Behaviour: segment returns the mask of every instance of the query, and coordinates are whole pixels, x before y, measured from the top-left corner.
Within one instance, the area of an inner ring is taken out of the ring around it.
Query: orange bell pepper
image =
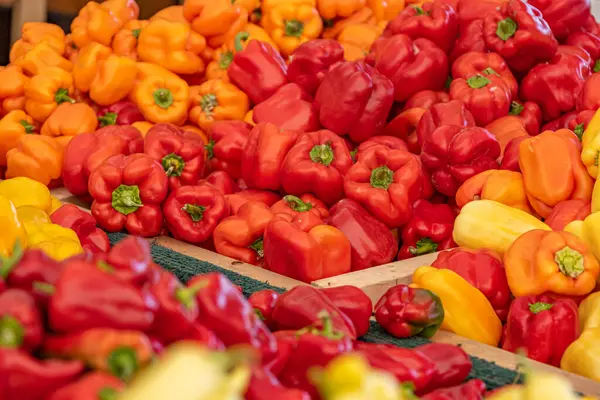
[[[132,126],[139,130],[143,138],[147,134],[148,130],[154,126],[155,125],[151,123],[146,121],[140,121],[132,123]]]
[[[16,60],[21,58],[37,44],[43,41],[59,55],[64,55],[65,49],[65,32],[58,26],[53,24],[42,22],[27,22],[22,25],[21,32],[21,38],[19,39],[12,45],[10,53],[10,62],[14,63]]]
[[[249,16],[247,10],[241,7],[240,12],[238,17],[234,22],[226,31],[219,35],[211,36],[207,38],[208,45],[214,48],[216,48],[234,39],[237,34],[245,29],[248,23]]]
[[[74,63],[72,72],[74,87],[78,90],[85,93],[89,92],[97,72],[99,62],[108,58],[112,53],[112,49],[97,42],[92,42],[82,47]]]
[[[527,131],[522,119],[515,116],[506,116],[497,119],[490,123],[485,128],[496,137],[501,147],[501,158],[503,155],[507,144],[513,139],[519,137],[529,137],[528,131]]]
[[[120,31],[115,34],[112,44],[112,48],[115,54],[128,57],[135,61],[138,61],[138,54],[137,50],[140,31],[148,25],[148,21],[142,20],[131,20],[126,23]]]
[[[564,295],[580,296],[588,294],[594,289],[600,270],[598,262],[584,241],[571,233],[562,231],[533,230],[523,234],[515,240],[504,255],[504,262],[509,286],[514,296],[522,296],[537,295],[548,292]]]
[[[65,36],[65,48],[64,57],[73,63],[74,62],[79,51],[79,49],[72,39],[72,36],[73,35],[69,34]]]
[[[326,20],[331,20],[335,18],[346,18],[365,7],[365,0],[317,0],[317,8],[322,18]]]
[[[253,116],[253,110],[249,110],[246,114],[244,118],[244,121],[253,126],[257,124],[254,123]]]
[[[190,94],[190,89],[187,83],[176,75],[171,72],[166,70],[159,75],[151,75],[140,81],[140,70],[138,66],[138,80],[130,94],[130,98],[134,101],[147,121],[154,123],[171,123],[177,125],[181,125],[186,121]],[[157,69],[148,67],[148,71],[153,70],[158,71],[162,70],[162,66]]]
[[[260,9],[261,3],[260,5],[260,0],[231,0],[232,4],[234,4],[241,7],[249,13],[249,14],[254,12],[258,9]]]
[[[16,110],[10,112],[0,120],[0,166],[6,166],[6,155],[8,151],[17,146],[21,137],[27,134],[34,133],[35,128],[33,124],[33,119],[24,112],[20,110]]]
[[[123,27],[125,23],[131,20],[137,19],[139,15],[139,7],[135,0],[106,0],[100,4],[91,0],[82,8],[77,16],[73,21],[71,25],[71,32],[74,43],[80,48],[91,42],[97,42],[106,46],[110,46],[113,36]]]
[[[367,6],[372,10],[377,21],[390,21],[396,17],[405,7],[405,0],[366,0]]]
[[[297,6],[302,5],[309,5],[313,7],[317,7],[317,0],[262,0],[261,9],[263,15],[267,14],[273,9],[278,6],[282,4],[288,4]]]
[[[232,25],[237,21],[242,13],[243,8],[235,4],[230,0],[185,0],[183,7],[183,12],[185,17],[191,24],[193,30],[199,34],[206,37],[221,35],[227,32]]]
[[[249,32],[245,31],[241,31],[230,41],[215,51],[214,51],[212,60],[207,67],[206,72],[206,78],[209,80],[216,79],[220,79],[226,82],[230,82],[227,71],[236,53],[243,50],[250,40],[256,40],[256,38],[252,38]],[[255,27],[262,31],[262,34],[253,28],[251,28],[256,34],[268,36],[263,29],[255,25],[249,24],[245,28]]]
[[[96,112],[91,107],[84,103],[76,103],[72,104],[67,102],[59,105],[44,123],[41,129],[41,134],[47,136],[55,137],[62,136],[74,136],[83,133],[90,133],[96,130],[98,123]]]
[[[185,17],[183,11],[183,5],[179,5],[177,6],[171,6],[160,10],[153,15],[150,19],[150,21],[161,19],[173,22],[190,23]]]
[[[323,22],[316,8],[311,5],[305,4],[293,5],[295,4],[281,4],[276,6],[263,16],[263,26],[278,46],[282,54],[288,56],[292,54],[294,50],[307,41],[318,38],[323,29]]]
[[[153,76],[174,77],[178,76],[167,69],[158,65],[150,63],[139,62],[136,63],[137,77],[137,81],[142,81],[149,78]]]
[[[351,16],[347,18],[341,19],[335,22],[332,26],[328,26],[323,33],[323,38],[328,39],[337,39],[340,33],[347,27],[351,25],[364,23],[374,25],[376,24],[377,20],[374,15],[372,10],[369,8],[363,8]]]
[[[159,19],[149,22],[147,26],[141,31],[138,41],[138,55],[140,60],[160,65],[178,74],[191,74],[202,73],[205,68],[204,60],[199,56],[206,46],[206,41],[204,37],[193,31],[188,24],[168,21]]]
[[[472,201],[482,199],[495,201],[521,210],[530,214],[534,214],[528,202],[521,173],[507,170],[489,170],[480,173],[470,178],[462,184],[456,194],[456,204],[460,208]]]
[[[94,78],[91,85],[89,94],[91,99],[100,106],[107,106],[113,104],[127,97],[136,82],[137,74],[136,63],[128,57],[113,55],[109,56],[106,60],[102,60],[98,63],[98,67]]]
[[[55,67],[48,67],[39,74],[30,79],[25,88],[26,101],[25,106],[26,112],[38,122],[44,122],[57,107],[60,104],[66,102],[74,103],[75,101],[71,96],[73,93],[73,82],[72,75],[61,68]]]
[[[25,87],[28,81],[28,79],[23,73],[20,67],[14,65],[10,65],[6,67],[0,67],[0,115],[15,110],[15,104],[22,106],[16,109],[24,109],[24,99]]]
[[[208,132],[215,121],[226,120],[242,120],[250,108],[248,96],[234,85],[217,79],[208,81],[199,86],[194,86],[190,88],[190,103],[189,120],[193,123],[197,124],[201,129]]]
[[[357,61],[365,58],[369,51],[374,41],[380,36],[383,31],[379,26],[363,23],[365,24],[353,24],[346,27],[342,30],[337,39],[344,49],[344,59],[347,61]]]
[[[547,131],[537,136],[524,140],[519,146],[519,163],[523,176],[525,188],[530,203],[533,208],[541,217],[545,218],[549,216],[554,206],[563,200],[574,199],[589,201],[592,195],[593,181],[580,158],[581,145],[575,134],[569,130],[560,130],[555,132]]]
[[[15,60],[14,64],[22,68],[23,71],[30,76],[33,76],[38,74],[44,69],[51,66],[60,68],[66,71],[71,71],[73,66],[71,62],[58,53],[45,42],[40,42],[35,45],[21,57]]]
[[[53,180],[60,178],[62,170],[63,156],[64,150],[58,141],[47,136],[37,135],[24,135],[19,141],[17,147],[9,150],[6,156],[7,160],[6,178],[8,179],[21,176],[33,179],[47,186]]]

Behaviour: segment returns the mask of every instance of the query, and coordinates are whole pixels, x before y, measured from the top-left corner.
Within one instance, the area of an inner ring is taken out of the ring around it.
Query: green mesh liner
[[[260,290],[269,289],[284,293],[284,288],[275,287],[267,283],[256,280],[222,268],[213,264],[195,259],[158,245],[152,245],[152,253],[154,261],[177,276],[184,283],[196,275],[213,272],[219,272],[225,275],[236,285],[240,286],[246,296]],[[469,379],[476,378],[485,382],[487,389],[491,390],[514,383],[518,377],[517,372],[499,366],[492,362],[476,357],[471,356],[473,367]],[[417,337],[405,339],[399,339],[389,335],[375,322],[371,322],[371,327],[367,335],[361,338],[362,341],[374,343],[391,344],[405,348],[413,348],[431,342],[425,338]],[[119,233],[108,233],[112,246],[127,235]]]

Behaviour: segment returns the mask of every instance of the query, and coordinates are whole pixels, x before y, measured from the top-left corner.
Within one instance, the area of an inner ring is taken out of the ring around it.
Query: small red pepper
[[[519,149],[521,142],[529,138],[528,136],[521,136],[512,139],[505,147],[500,169],[513,171],[520,172],[519,157]]]
[[[457,60],[460,56],[469,52],[474,52],[485,53],[489,51],[485,40],[484,19],[479,15],[478,18],[465,23],[461,23],[459,26],[459,34],[456,42],[449,57],[451,62]],[[481,4],[482,0],[474,0]],[[495,11],[495,10],[490,10],[490,12]]]
[[[540,128],[542,123],[542,114],[541,109],[537,103],[533,102],[522,102],[517,100],[513,100],[510,107],[509,115],[513,115],[519,117],[524,124],[528,133],[533,136],[537,135],[541,132]]]
[[[229,215],[229,207],[223,194],[213,186],[207,184],[195,186],[183,186],[173,191],[166,200],[163,207],[167,227],[173,236],[177,239],[197,244],[205,241],[211,237],[216,227],[222,219]]]
[[[435,104],[426,110],[419,121],[416,132],[418,138],[418,142],[422,145],[425,140],[430,137],[433,132],[439,127],[447,125],[462,127],[476,126],[472,113],[466,109],[463,103],[457,100],[453,100],[448,102]]]
[[[100,108],[97,112],[98,120],[101,127],[112,125],[131,125],[136,122],[145,121],[144,117],[137,107],[133,102],[125,101],[121,101],[109,106]]]
[[[400,150],[409,151],[408,147],[405,141],[399,137],[391,136],[375,136],[362,143],[356,148],[355,160],[359,160],[362,154],[366,153],[370,149],[377,146],[383,146],[389,149],[394,150]]]
[[[322,289],[322,291],[333,303],[337,308],[351,320],[355,328],[358,337],[364,336],[368,331],[370,327],[370,321],[373,311],[373,305],[371,300],[359,287],[345,285],[343,286]]]
[[[255,311],[258,316],[270,329],[274,329],[275,325],[272,316],[274,308],[279,298],[279,293],[269,289],[266,289],[255,292],[249,296],[248,301],[253,307]]]
[[[19,349],[30,352],[34,351],[40,346],[44,332],[43,322],[42,317],[36,305],[35,299],[28,293],[20,289],[10,288],[0,293],[0,347],[5,348],[12,348]]]
[[[271,400],[275,399],[290,400],[311,400],[311,396],[307,392],[297,389],[284,387],[274,375],[268,370],[264,368],[255,368],[253,372],[245,394],[245,400]]]
[[[314,39],[306,42],[299,46],[294,52],[288,67],[288,77],[289,81],[295,83],[312,95],[314,95],[318,87],[331,66],[338,62],[343,61],[344,49],[338,41],[331,39]]]
[[[323,220],[329,216],[329,212],[326,205],[319,199],[313,195],[309,194],[305,194],[299,197],[290,195],[285,196],[271,207],[271,211],[275,214],[286,214],[296,219],[295,225],[303,231],[307,232],[315,226],[323,224]]]
[[[193,328],[186,333],[184,340],[189,340],[198,342],[206,346],[211,349],[220,350],[224,350],[225,346],[215,333],[203,325],[199,323],[195,323],[192,327]]]
[[[460,78],[468,79],[474,76],[480,75],[487,76],[500,76],[508,88],[512,98],[518,94],[518,83],[505,61],[499,54],[473,51],[462,55],[453,62],[452,69],[452,75],[453,79]]]
[[[184,131],[174,125],[166,124],[157,124],[150,128],[145,137],[144,152],[152,158],[161,164],[168,178],[170,189],[173,190],[185,185],[194,185],[198,183],[201,177],[204,167],[204,141],[197,133],[190,131]]]
[[[252,127],[247,123],[243,121],[217,121],[212,124],[210,132],[210,142],[205,146],[207,157],[207,165],[211,171],[217,171],[221,170],[227,172],[235,181],[241,177],[241,165],[245,147]]]
[[[425,395],[419,398],[422,400],[483,400],[486,391],[486,387],[484,382],[478,379],[473,379],[465,383],[452,387],[438,389]]]
[[[269,207],[273,205],[282,198],[276,193],[268,191],[250,189],[246,189],[226,196],[226,200],[230,207],[231,214],[235,216],[241,207],[241,206],[249,202],[259,202],[264,204]]]
[[[232,194],[236,192],[240,191],[239,185],[235,182],[227,172],[221,170],[219,171],[215,171],[209,174],[205,179],[200,181],[200,184],[205,183],[209,184],[220,190],[224,195]]]
[[[552,210],[551,214],[546,218],[544,222],[555,231],[562,231],[566,225],[573,221],[579,220],[582,221],[591,214],[591,202],[578,199],[571,199],[562,201],[556,204]]]
[[[117,378],[103,372],[91,372],[78,380],[59,389],[49,396],[46,400],[109,400],[117,396],[118,393],[123,390],[125,386],[123,382]]]
[[[589,110],[596,111],[600,106],[600,96],[598,92],[597,88],[600,83],[600,74],[595,73],[587,77],[577,99],[577,110]]]
[[[112,269],[112,273],[121,279],[137,286],[141,287],[149,281],[154,273],[150,244],[148,240],[133,236],[129,236],[116,244],[110,251],[107,256],[106,260]]]
[[[441,387],[448,387],[461,384],[468,377],[472,369],[472,361],[469,355],[459,346],[443,343],[430,343],[416,348],[413,350],[431,361],[434,366],[434,378],[431,383],[423,392],[426,393]]]
[[[422,108],[426,109],[430,108],[433,104],[444,103],[451,101],[448,93],[442,91],[424,90],[416,93],[407,100],[405,104],[403,109],[406,110],[413,108]]]
[[[600,59],[600,38],[595,34],[583,31],[576,31],[569,35],[566,41],[566,45],[576,46],[584,50],[589,54],[592,59],[592,63],[591,65],[593,73],[600,72],[600,62],[597,61]]]
[[[51,219],[52,223],[71,229],[76,233],[82,246],[85,251],[91,254],[104,253],[108,252],[110,248],[110,242],[105,232],[97,227],[95,218],[90,214],[80,209],[76,206],[72,204],[65,204],[51,214]]]

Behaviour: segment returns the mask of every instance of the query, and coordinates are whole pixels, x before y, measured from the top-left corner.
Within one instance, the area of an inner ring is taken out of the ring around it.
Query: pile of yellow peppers
[[[83,252],[79,239],[74,231],[51,222],[50,215],[61,206],[60,201],[53,197],[46,186],[34,180],[24,177],[18,177],[0,182],[0,225],[2,229],[2,235],[0,235],[0,257],[7,258],[17,255],[22,249],[41,249],[50,257],[59,261]]]

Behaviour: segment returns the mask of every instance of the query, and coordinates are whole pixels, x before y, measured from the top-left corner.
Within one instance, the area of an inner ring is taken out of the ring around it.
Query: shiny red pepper
[[[253,372],[245,394],[245,400],[271,400],[275,399],[292,400],[311,400],[311,396],[307,392],[297,389],[284,387],[274,375],[269,370],[262,368],[255,368]]]
[[[200,181],[200,184],[207,183],[213,186],[221,191],[225,195],[232,194],[241,190],[237,182],[235,182],[227,172],[220,170],[222,171],[215,171],[209,174],[205,179]]]
[[[255,311],[258,316],[270,329],[274,329],[275,325],[272,318],[273,311],[276,304],[279,298],[279,293],[269,289],[266,289],[255,292],[249,296],[248,301],[253,307]]]
[[[418,138],[418,142],[422,145],[425,140],[440,126],[448,125],[462,127],[476,126],[472,113],[466,109],[463,103],[457,100],[453,100],[448,102],[435,104],[426,110],[419,121],[416,132]]]
[[[194,323],[191,330],[188,331],[185,336],[185,340],[195,341],[205,345],[206,346],[211,349],[220,350],[224,350],[225,346],[215,333],[203,325],[199,323]]]
[[[552,210],[551,214],[544,221],[548,226],[557,231],[562,231],[566,225],[573,221],[578,220],[582,221],[591,214],[591,202],[578,199],[571,199],[562,201],[556,204]]]
[[[370,327],[370,321],[373,311],[373,305],[371,300],[360,288],[353,286],[347,285],[322,289],[323,293],[330,299],[337,308],[351,320],[355,328],[358,337],[364,336],[368,331]]]
[[[513,115],[519,117],[524,124],[528,133],[533,136],[537,135],[544,130],[540,130],[542,120],[542,113],[538,104],[534,102],[522,102],[517,100],[513,100],[510,107],[509,115]]]
[[[343,61],[344,49],[338,41],[331,39],[314,39],[306,42],[299,46],[294,52],[288,67],[288,77],[289,81],[295,83],[313,96],[328,70],[332,65],[340,61]]]
[[[459,78],[468,79],[474,76],[480,75],[488,77],[495,76],[502,78],[509,90],[511,97],[518,95],[518,85],[517,81],[504,60],[498,53],[489,53],[472,51],[462,55],[453,62],[452,69],[452,77],[455,79]]]
[[[250,189],[246,189],[226,196],[226,200],[230,207],[231,214],[234,215],[239,211],[240,207],[250,201],[262,203],[269,207],[273,205],[282,198],[276,193],[268,191]]]
[[[303,231],[307,232],[315,226],[323,224],[323,220],[329,216],[329,212],[326,205],[319,199],[313,195],[309,194],[305,194],[299,197],[290,195],[285,196],[271,207],[271,211],[275,214],[286,214],[297,219],[294,224]]]
[[[98,120],[101,127],[112,125],[131,125],[136,122],[145,121],[144,117],[137,107],[133,102],[125,101],[121,101],[109,106],[100,108],[97,112]]]
[[[242,157],[247,140],[252,126],[243,121],[215,121],[211,127],[210,134],[210,142],[205,146],[207,157],[206,165],[213,171],[217,171],[221,170],[227,172],[235,181],[241,177],[241,169]]]
[[[65,204],[51,214],[51,219],[52,223],[71,229],[76,233],[84,250],[92,254],[109,252],[110,247],[110,242],[105,232],[96,226],[96,219],[90,214],[80,209],[76,206],[72,204]]]
[[[457,78],[453,80],[450,86],[450,97],[454,100],[460,100],[473,115],[475,121],[478,126],[484,126],[501,117],[507,115],[510,109],[512,96],[504,78],[496,75],[492,72],[488,70],[489,74],[481,74],[473,75],[467,78]]]
[[[486,387],[484,382],[478,379],[473,379],[465,383],[453,387],[438,389],[425,395],[420,398],[422,400],[483,400],[486,391]]]
[[[480,15],[478,18],[466,23],[461,23],[459,27],[459,33],[458,38],[449,58],[451,62],[457,59],[462,55],[469,52],[474,52],[485,53],[489,51],[485,40],[484,19]],[[480,0],[474,0],[480,2]]]
[[[566,41],[566,45],[576,46],[586,51],[590,55],[592,62],[591,66],[593,73],[600,72],[600,62],[597,61],[600,59],[600,38],[595,34],[583,31],[577,31],[570,34]]]
[[[590,14],[590,0],[528,0],[530,4],[540,10],[544,19],[548,24],[552,30],[552,32],[557,39],[564,39],[572,32],[579,31]]]
[[[413,108],[421,108],[428,109],[433,105],[439,103],[445,103],[451,100],[447,92],[440,91],[424,90],[416,93],[407,100],[405,104],[403,109],[406,110]]]
[[[466,379],[470,373],[472,368],[472,361],[468,354],[459,346],[442,343],[431,343],[415,348],[414,350],[431,361],[434,366],[434,378],[424,392],[426,393],[438,388],[458,385]]]
[[[45,400],[109,400],[117,395],[125,386],[123,382],[117,378],[108,374],[101,372],[91,372],[81,378],[77,381],[67,385],[57,390]]]
[[[35,351],[41,344],[44,332],[42,316],[38,309],[34,298],[28,293],[20,289],[10,288],[0,293],[0,347],[19,349],[30,352]]]
[[[123,280],[140,287],[149,282],[153,276],[154,272],[150,244],[147,240],[133,236],[128,236],[116,244],[110,251],[107,256],[106,261],[112,269],[113,274]]]
[[[400,150],[409,151],[408,147],[405,141],[397,137],[393,136],[376,136],[362,143],[356,148],[356,152],[354,158],[358,161],[365,152],[370,149],[377,146],[383,146],[386,148],[393,150]]]
[[[528,136],[521,136],[512,139],[505,147],[500,169],[513,171],[520,172],[519,159],[519,149],[521,142],[529,138]]]
[[[596,111],[600,106],[600,96],[598,93],[598,86],[600,83],[600,74],[595,73],[587,77],[579,95],[577,98],[577,110],[589,110]]]

